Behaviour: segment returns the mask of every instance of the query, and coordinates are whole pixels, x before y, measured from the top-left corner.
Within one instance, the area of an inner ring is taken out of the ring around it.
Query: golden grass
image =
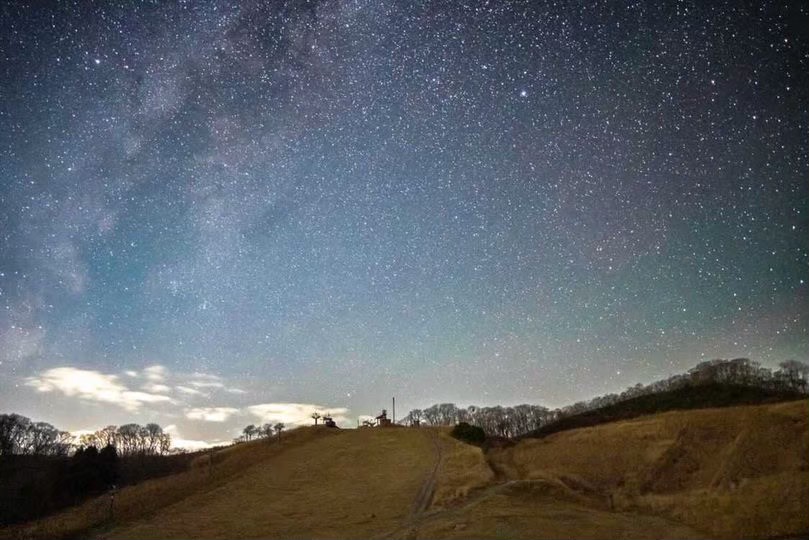
[[[334,433],[326,429],[301,428],[284,433],[281,445],[274,441],[263,440],[237,444],[213,453],[213,466],[209,467],[209,455],[202,455],[195,459],[189,471],[122,488],[116,495],[114,506],[114,523],[126,522],[140,518],[183,499],[194,493],[212,490],[240,475],[249,474],[251,468],[259,466],[268,459],[315,439],[327,436]],[[0,529],[0,539],[13,538],[62,538],[85,537],[92,529],[109,524],[109,495],[102,495],[58,514],[26,524]]]
[[[411,538],[475,539],[558,539],[585,538],[595,540],[607,540],[623,538],[635,538],[698,539],[706,536],[684,525],[664,518],[625,512],[612,512],[571,501],[555,487],[541,481],[517,481],[503,485],[491,487],[477,495],[469,505],[427,516]]]
[[[292,451],[279,454],[215,489],[194,494],[143,519],[128,523],[106,532],[102,537],[131,539],[160,538],[365,538],[382,535],[397,528],[410,512],[413,501],[433,463],[433,446],[426,431],[402,429],[343,430],[336,436],[318,438],[298,446]]]
[[[260,441],[238,445],[196,458],[188,472],[125,488],[117,495],[115,521],[99,529],[107,514],[108,500],[105,496],[38,522],[0,531],[0,538],[59,538],[96,536],[106,538],[365,538],[377,537],[430,538],[718,538],[796,536],[809,531],[809,400],[781,404],[673,412],[555,434],[540,440],[525,440],[513,447],[484,454],[477,448],[451,438],[443,429],[382,429],[336,430],[309,427],[285,433],[282,443]],[[430,509],[423,514],[413,514],[414,504],[427,490],[434,464],[436,441],[442,452]],[[497,483],[489,463],[506,479]]]
[[[453,438],[445,430],[440,432],[439,441],[441,448],[442,458],[432,503],[433,508],[445,507],[467,497],[471,491],[482,488],[491,483],[494,478],[494,474],[486,462],[485,456],[480,448],[459,441]]]
[[[592,495],[604,505],[626,510],[640,510],[674,518],[711,535],[723,538],[799,534],[809,529],[809,456],[809,400],[778,404],[674,412],[554,434],[544,439],[523,441],[513,448],[492,452],[491,457],[496,467],[511,478],[557,480],[579,492]]]

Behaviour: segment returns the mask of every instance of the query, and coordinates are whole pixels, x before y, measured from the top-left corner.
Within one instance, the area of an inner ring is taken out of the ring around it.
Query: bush
[[[473,426],[465,422],[461,422],[452,429],[451,435],[455,438],[471,444],[482,444],[486,438],[484,430],[477,426]]]

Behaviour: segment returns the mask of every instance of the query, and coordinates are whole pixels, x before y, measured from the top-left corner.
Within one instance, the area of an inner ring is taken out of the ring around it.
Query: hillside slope
[[[602,500],[604,504],[617,510],[639,511],[673,518],[707,534],[722,538],[783,536],[809,532],[809,448],[809,400],[774,404],[672,412],[553,434],[541,439],[525,439],[514,447],[492,451],[490,457],[493,467],[506,478],[554,483],[580,494]]]
[[[427,431],[397,429],[381,430],[362,429],[349,431],[331,431],[251,469],[243,475],[216,489],[193,495],[141,521],[107,532],[103,538],[315,538],[374,537],[393,529],[411,512],[413,503],[436,459],[434,445]]]
[[[589,411],[565,417],[517,438],[540,438],[555,433],[572,429],[595,426],[606,423],[676,410],[686,410],[767,404],[798,400],[805,396],[796,391],[767,389],[754,386],[723,383],[706,383],[708,384],[690,385],[671,390],[642,395]]]
[[[34,524],[0,532],[0,538],[86,537],[139,539],[160,538],[576,538],[714,538],[795,536],[809,531],[809,518],[803,510],[809,506],[809,401],[672,412],[552,434],[541,439],[526,439],[511,447],[484,451],[451,438],[445,428],[340,430],[302,428],[286,433],[282,441],[258,441],[234,446],[200,458],[189,472],[125,488],[117,495],[114,518],[108,519],[108,498],[101,498]]]

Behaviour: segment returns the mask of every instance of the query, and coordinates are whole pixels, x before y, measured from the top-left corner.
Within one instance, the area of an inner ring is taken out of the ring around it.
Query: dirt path
[[[491,485],[472,494],[459,505],[437,511],[423,513],[415,517],[408,527],[397,529],[395,538],[414,540],[418,538],[444,538],[450,540],[464,540],[470,537],[493,538],[530,538],[541,537],[558,538],[583,537],[596,539],[657,537],[690,539],[707,538],[704,534],[680,523],[661,517],[630,512],[612,512],[548,493],[539,495],[533,488],[542,486],[545,482],[528,480],[512,480]]]
[[[435,452],[434,457],[434,464],[432,469],[421,488],[414,502],[412,511],[409,517],[410,520],[417,518],[427,509],[432,501],[438,476],[438,472],[442,457],[441,447],[438,434],[433,430],[429,430]]]

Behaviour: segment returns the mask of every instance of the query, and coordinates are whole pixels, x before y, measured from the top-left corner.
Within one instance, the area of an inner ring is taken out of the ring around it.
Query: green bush
[[[471,444],[482,444],[485,440],[486,437],[483,429],[477,426],[473,426],[465,422],[461,422],[452,429],[451,435],[455,438]]]

